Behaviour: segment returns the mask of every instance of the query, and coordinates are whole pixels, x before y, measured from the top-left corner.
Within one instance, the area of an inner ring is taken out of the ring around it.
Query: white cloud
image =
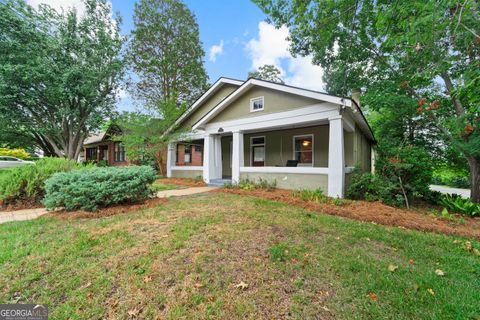
[[[310,57],[297,57],[295,58],[290,58],[288,67],[289,75],[284,79],[286,83],[295,86],[316,90],[324,90],[323,75],[323,68],[317,65],[312,65]]]
[[[246,45],[246,49],[252,61],[252,69],[256,70],[260,67],[266,64],[274,65],[281,70],[281,75],[287,84],[317,90],[323,90],[324,86],[322,78],[323,74],[323,69],[319,66],[313,65],[311,57],[293,57],[289,51],[289,31],[287,27],[283,26],[278,29],[263,21],[259,23],[259,34],[258,39],[252,38]]]
[[[210,48],[209,53],[209,60],[213,62],[217,62],[216,61],[217,56],[222,54],[223,52],[224,42],[222,39],[218,45],[214,45]]]
[[[58,11],[64,10],[68,10],[69,8],[74,7],[76,8],[80,16],[85,12],[85,6],[81,0],[27,0],[28,4],[34,7],[38,7],[39,4],[47,4],[53,8]]]

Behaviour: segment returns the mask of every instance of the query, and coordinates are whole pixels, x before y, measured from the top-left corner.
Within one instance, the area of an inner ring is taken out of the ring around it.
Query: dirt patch
[[[83,210],[71,211],[69,212],[64,210],[50,213],[47,214],[46,217],[53,217],[66,220],[71,219],[93,218],[97,218],[110,216],[135,211],[142,209],[155,207],[168,201],[166,198],[151,198],[141,203],[133,204],[122,204],[111,206],[104,208],[98,210],[94,212],[84,211]]]
[[[182,186],[193,187],[207,186],[207,185],[204,181],[196,179],[178,178],[163,178],[156,181],[157,182],[163,184],[169,184]]]
[[[392,207],[379,202],[353,201],[347,201],[343,206],[337,206],[332,204],[328,204],[304,201],[298,198],[293,198],[290,190],[277,189],[273,191],[267,191],[259,189],[253,190],[231,189],[219,189],[212,192],[220,192],[243,195],[254,196],[282,202],[314,211],[353,219],[363,221],[372,222],[389,226],[395,226],[424,231],[428,231],[446,234],[452,234],[480,239],[480,219],[476,218],[464,217],[464,223],[443,219],[429,214],[425,208],[412,209],[410,210]]]

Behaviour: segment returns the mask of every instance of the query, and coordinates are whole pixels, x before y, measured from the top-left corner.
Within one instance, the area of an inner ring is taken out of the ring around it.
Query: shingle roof
[[[101,132],[93,134],[92,134],[84,140],[83,144],[86,145],[96,143],[103,141],[103,140],[105,136],[106,132]]]

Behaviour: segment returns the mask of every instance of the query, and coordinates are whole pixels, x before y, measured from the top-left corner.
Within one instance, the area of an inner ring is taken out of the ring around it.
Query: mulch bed
[[[343,206],[306,201],[292,197],[292,192],[289,190],[277,189],[273,191],[267,191],[259,189],[252,190],[232,189],[226,189],[224,188],[212,191],[249,196],[254,196],[298,206],[306,209],[327,214],[349,218],[362,221],[372,222],[388,226],[394,226],[423,231],[427,231],[452,235],[457,235],[480,239],[480,218],[476,218],[464,217],[465,223],[458,223],[458,222],[437,217],[427,212],[425,208],[421,208],[408,210],[389,206],[379,202],[355,201],[347,201]]]
[[[95,218],[106,217],[115,215],[139,210],[148,208],[152,208],[165,203],[168,201],[166,198],[152,198],[147,200],[142,203],[130,204],[121,204],[115,205],[100,209],[94,212],[85,211],[83,210],[71,211],[67,211],[63,210],[49,213],[44,216],[48,217],[53,217],[66,220],[73,219],[78,219],[87,218],[85,219]]]
[[[22,201],[17,201],[13,203],[4,204],[1,200],[0,203],[0,211],[4,211],[7,212],[21,210],[28,209],[41,208],[44,206],[40,203],[32,200],[20,200]]]

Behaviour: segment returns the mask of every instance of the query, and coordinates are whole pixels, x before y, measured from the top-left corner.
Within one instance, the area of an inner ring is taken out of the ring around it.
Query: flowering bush
[[[20,148],[13,149],[7,148],[0,148],[0,156],[9,156],[18,158],[22,159],[26,159],[30,158],[30,155],[24,149]]]

